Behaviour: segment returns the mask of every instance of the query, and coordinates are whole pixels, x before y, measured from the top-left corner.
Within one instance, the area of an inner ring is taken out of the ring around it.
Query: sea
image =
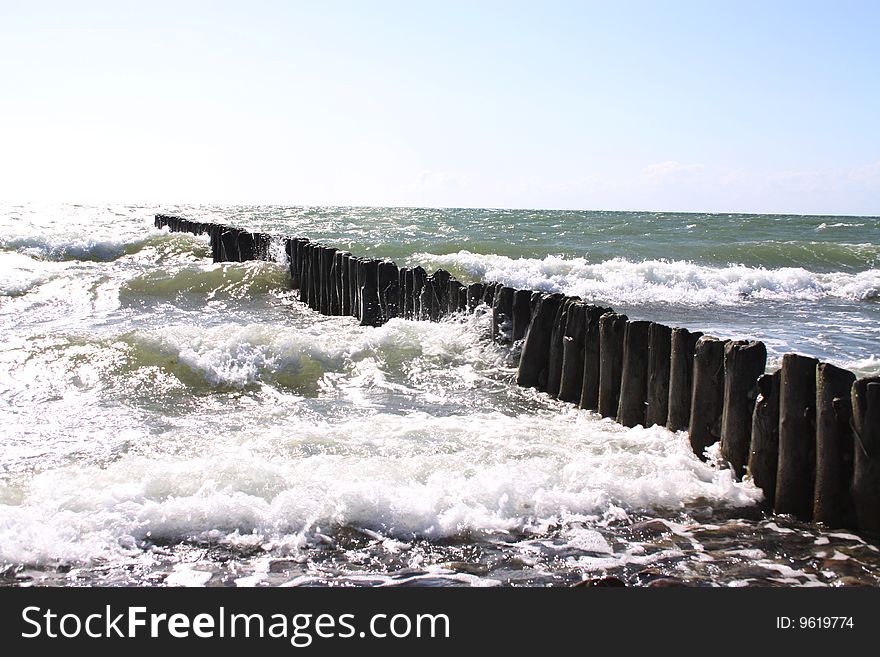
[[[493,280],[514,287],[575,295],[638,319],[648,319],[724,337],[765,341],[772,371],[788,351],[811,355],[864,375],[880,374],[880,217],[867,217],[586,211],[255,206],[1,204],[0,217],[0,584],[11,586],[567,586],[605,581],[637,586],[833,586],[880,583],[879,545],[842,528],[811,526],[766,510],[760,490],[721,467],[716,445],[700,458],[691,451],[686,434],[655,426],[629,428],[515,384],[516,349],[491,343],[486,309],[434,323],[394,319],[380,327],[360,327],[354,318],[320,316],[300,303],[291,286],[281,238],[273,240],[274,262],[212,263],[207,237],[158,231],[152,223],[155,212],[300,237],[404,265],[446,269],[462,281]]]

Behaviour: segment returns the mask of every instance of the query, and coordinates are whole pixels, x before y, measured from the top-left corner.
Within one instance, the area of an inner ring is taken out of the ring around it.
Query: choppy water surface
[[[676,581],[728,585],[880,584],[880,552],[851,532],[819,529],[763,513],[758,489],[691,455],[686,436],[655,427],[628,429],[512,384],[514,362],[508,350],[487,343],[488,317],[478,315],[435,324],[395,320],[380,328],[360,328],[353,319],[320,317],[296,301],[283,263],[211,264],[206,239],[154,230],[152,213],[169,211],[342,245],[356,252],[449,269],[462,278],[491,278],[516,286],[576,293],[630,314],[727,336],[764,338],[774,358],[796,349],[868,374],[879,372],[880,222],[877,218],[789,217],[467,210],[27,206],[0,206],[0,566],[4,583],[253,585],[310,584],[549,585],[613,575],[635,585]]]

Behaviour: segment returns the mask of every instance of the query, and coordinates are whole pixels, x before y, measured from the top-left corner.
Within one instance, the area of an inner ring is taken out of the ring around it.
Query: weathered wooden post
[[[856,517],[859,530],[876,536],[880,535],[880,377],[858,379],[853,385],[851,393],[855,444],[854,449],[854,467],[852,491]]]
[[[725,341],[711,336],[703,336],[697,341],[694,354],[693,377],[691,404],[691,414],[689,426],[689,437],[691,445],[696,455],[704,459],[705,448],[720,440],[721,424],[723,408],[724,379],[723,364]]]
[[[577,404],[581,398],[584,368],[584,343],[586,334],[585,330],[587,321],[587,305],[581,302],[574,302],[569,305],[563,339],[563,353],[561,378],[558,396],[560,400]]]
[[[360,311],[359,302],[360,298],[359,275],[359,258],[353,255],[348,258],[348,279],[350,300],[349,303],[349,315],[353,317],[360,317]]]
[[[581,392],[578,406],[583,409],[596,410],[600,407],[598,406],[600,382],[600,319],[604,314],[612,312],[610,308],[605,308],[592,305],[586,305],[583,347],[583,368]]]
[[[562,294],[541,294],[533,307],[532,317],[522,351],[516,379],[518,385],[525,387],[534,387],[542,391],[546,388],[547,368],[549,355],[552,324],[563,298]]]
[[[324,289],[323,284],[324,278],[323,271],[324,247],[316,244],[311,251],[311,262],[310,267],[312,288],[310,291],[310,301],[313,309],[318,312],[322,312],[322,309]]]
[[[731,341],[726,344],[724,354],[724,389],[721,431],[721,455],[728,463],[737,479],[741,479],[745,473],[749,458],[752,429],[753,411],[758,392],[757,385],[758,377],[765,373],[767,352],[764,343],[755,341]]]
[[[779,406],[779,389],[780,371],[759,376],[757,383],[758,392],[753,413],[748,472],[756,486],[763,490],[766,502],[771,508],[775,506],[776,481],[778,468]]]
[[[393,262],[381,261],[378,267],[378,279],[379,295],[381,306],[381,319],[383,323],[387,320],[398,316],[398,304],[399,291],[398,287],[399,275],[397,266]]]
[[[421,266],[416,266],[413,270],[413,285],[412,289],[413,305],[413,319],[420,320],[424,318],[424,310],[421,305],[422,293],[427,277],[426,271]]]
[[[697,341],[704,335],[700,332],[692,332],[682,328],[672,328],[670,370],[667,428],[672,431],[687,430],[690,422],[693,380],[694,356]]]
[[[407,279],[409,276],[409,268],[405,267],[400,267],[398,270],[398,315],[402,318],[408,318],[408,306],[407,302],[408,298],[407,289]]]
[[[222,235],[223,229],[217,225],[213,225],[209,231],[211,242],[212,259],[215,264],[223,261],[223,254]]]
[[[493,302],[496,288],[499,284],[495,282],[489,282],[484,285],[482,299],[480,301],[490,307]]]
[[[342,251],[334,250],[332,254],[329,276],[330,295],[329,304],[329,314],[336,316],[341,315],[341,294],[340,290],[342,281],[341,272]]]
[[[564,353],[564,340],[567,321],[568,308],[572,303],[576,303],[578,299],[572,297],[564,296],[557,310],[556,315],[551,325],[550,342],[547,367],[547,380],[545,390],[553,397],[557,397],[560,388]]]
[[[626,315],[615,313],[606,313],[600,317],[599,326],[599,354],[600,360],[598,410],[603,417],[613,417],[617,412],[619,403],[622,372],[625,329],[628,319]]]
[[[820,363],[817,368],[816,389],[816,474],[813,505],[813,521],[822,523],[830,527],[854,527],[855,519],[851,490],[853,474],[854,446],[851,424],[852,414],[851,391],[856,378],[852,372],[827,363]]]
[[[299,265],[300,269],[299,278],[300,282],[299,293],[299,298],[302,303],[310,306],[309,297],[309,293],[311,288],[310,275],[310,265],[311,261],[310,254],[312,246],[308,241],[302,244],[300,256],[300,261]]]
[[[651,322],[639,320],[628,322],[625,327],[621,382],[621,388],[617,412],[617,421],[624,426],[631,427],[645,424],[649,359],[649,335]]]
[[[434,282],[433,277],[429,275],[425,278],[421,289],[419,301],[420,313],[419,319],[429,321],[436,317],[436,309],[434,289]]]
[[[453,314],[459,312],[460,290],[465,289],[461,282],[453,278],[450,278],[447,290],[447,314]]]
[[[493,341],[503,344],[509,343],[512,330],[512,318],[514,294],[514,289],[504,286],[500,286],[496,288],[492,306],[493,314],[491,337]]]
[[[328,316],[332,315],[333,292],[335,288],[332,279],[332,274],[333,262],[335,257],[336,249],[329,247],[322,247],[320,264],[321,270],[321,278],[320,283],[321,287],[320,294],[321,303],[320,308],[321,313]]]
[[[467,288],[468,291],[467,296],[467,305],[469,311],[473,311],[481,302],[483,294],[485,290],[485,285],[481,283],[472,283]]]
[[[264,261],[271,261],[271,239],[270,235],[263,233],[254,233],[255,249],[255,258]],[[197,234],[199,229],[194,223],[191,227],[192,231]]]
[[[671,328],[661,324],[651,323],[649,330],[649,353],[647,393],[647,401],[645,417],[645,427],[656,425],[665,426],[668,418],[668,407],[671,355]]]
[[[468,308],[468,287],[463,285],[458,291],[458,310],[461,312],[467,312]]]
[[[810,521],[812,514],[815,475],[816,421],[816,376],[818,360],[797,354],[784,354],[782,362],[780,384],[779,458],[776,487],[775,508],[776,513],[790,514],[801,520]]]
[[[360,326],[379,326],[382,322],[378,283],[379,260],[368,259],[361,262],[359,267],[360,273]]]
[[[514,295],[512,309],[512,334],[511,338],[514,342],[524,339],[531,316],[531,301],[532,291],[528,290],[515,290]]]
[[[289,275],[290,273],[291,289],[298,289],[298,273],[295,269],[294,250],[294,239],[290,238],[285,238],[284,243],[284,249],[287,256]]]
[[[349,262],[352,254],[345,252],[340,252],[338,255],[339,261],[338,265],[340,281],[339,282],[339,311],[342,316],[349,316],[351,313],[351,301],[350,278],[349,274],[350,268]]]
[[[236,232],[230,229],[222,230],[221,237],[221,253],[222,261],[227,262],[233,262],[240,261],[238,250],[238,241]]]
[[[239,261],[242,262],[254,260],[255,250],[254,236],[251,233],[241,230],[236,232],[237,234]]]
[[[452,278],[451,274],[447,271],[442,269],[438,269],[431,276],[433,283],[432,289],[431,318],[432,321],[439,321],[447,312],[448,301],[447,296],[449,282]]]
[[[413,319],[413,306],[414,308],[413,294],[414,274],[412,268],[402,268],[400,271],[403,278],[403,288],[402,317],[409,319]]]

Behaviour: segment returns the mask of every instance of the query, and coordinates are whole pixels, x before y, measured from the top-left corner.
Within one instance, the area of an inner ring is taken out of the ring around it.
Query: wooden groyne
[[[630,318],[576,297],[511,288],[496,282],[461,283],[442,269],[429,274],[422,267],[399,267],[391,261],[365,258],[302,238],[254,233],[238,228],[161,214],[155,215],[155,227],[209,236],[214,263],[272,259],[272,244],[281,241],[288,260],[292,287],[298,290],[300,301],[321,314],[356,317],[362,326],[380,326],[394,317],[432,321],[485,306],[491,314],[491,340],[518,348],[517,384],[536,389],[629,426],[664,426],[674,431],[687,429],[693,451],[706,459],[706,448],[719,442],[721,456],[737,479],[748,475],[763,491],[769,508],[805,520],[880,537],[880,376],[857,379],[853,373],[802,355],[785,354],[780,371],[766,374],[767,349],[762,342],[725,340],[680,328]]]

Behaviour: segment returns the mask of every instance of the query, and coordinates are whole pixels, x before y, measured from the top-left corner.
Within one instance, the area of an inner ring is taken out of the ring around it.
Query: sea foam
[[[853,274],[840,272],[814,273],[802,268],[788,267],[772,269],[739,265],[712,267],[676,260],[655,260],[633,261],[620,257],[593,264],[586,259],[551,255],[543,258],[512,258],[501,255],[483,255],[464,251],[441,255],[420,252],[412,257],[413,262],[423,262],[474,278],[497,281],[514,288],[555,292],[613,303],[632,305],[655,303],[733,306],[749,300],[787,301],[796,300],[816,301],[826,297],[864,301],[876,299],[880,293],[880,270],[873,269]]]

